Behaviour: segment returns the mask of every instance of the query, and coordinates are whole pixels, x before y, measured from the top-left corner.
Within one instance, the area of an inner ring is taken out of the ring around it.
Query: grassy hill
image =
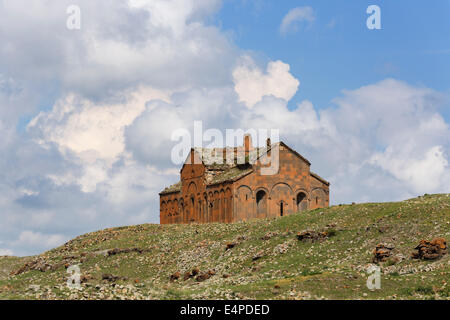
[[[188,225],[144,225],[109,229],[81,236],[60,247],[38,256],[24,258],[0,257],[0,299],[256,299],[450,299],[450,262],[449,253],[436,261],[413,260],[410,255],[421,239],[450,238],[450,195],[441,195],[431,195],[396,203],[376,203],[336,206],[325,209],[319,209],[276,219],[254,221],[230,224]],[[367,276],[366,269],[372,261],[373,251],[378,243],[386,243],[395,247],[391,258],[382,263],[381,290],[371,291],[366,286]],[[71,290],[66,287],[67,266],[79,264],[82,274],[82,290]],[[325,238],[315,241],[298,241],[297,233],[306,230],[324,232]]]

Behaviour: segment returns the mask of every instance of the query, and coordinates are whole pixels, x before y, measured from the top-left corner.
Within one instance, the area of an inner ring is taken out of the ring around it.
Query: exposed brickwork
[[[310,171],[310,162],[282,142],[272,146],[269,152],[261,157],[254,165],[245,165],[236,167],[229,171],[217,170],[218,178],[223,176],[228,179],[217,179],[219,183],[214,182],[215,168],[204,164],[194,149],[181,170],[181,183],[164,191],[160,195],[160,224],[187,223],[233,222],[259,218],[274,217],[291,214],[305,210],[329,206],[329,183]],[[261,168],[267,167],[268,160],[273,152],[279,152],[279,170],[277,174],[271,175],[261,175]],[[244,143],[246,154],[252,150],[251,141],[247,137]],[[232,171],[233,175],[227,176],[228,172]]]

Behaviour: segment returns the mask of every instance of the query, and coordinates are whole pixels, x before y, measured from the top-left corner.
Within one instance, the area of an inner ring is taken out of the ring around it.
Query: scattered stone
[[[198,282],[202,282],[209,279],[217,273],[213,270],[211,270],[209,271],[198,276],[197,275],[196,281]]]
[[[261,266],[257,265],[255,266],[253,266],[251,270],[253,272],[259,272],[261,270]]]
[[[175,281],[179,279],[180,278],[180,274],[181,273],[177,272],[175,273],[170,276],[170,279],[171,281]]]
[[[228,243],[226,245],[226,250],[229,250],[234,248],[237,244],[238,243],[232,242]]]
[[[194,268],[191,273],[193,277],[194,276],[195,276],[199,274],[200,272],[199,268]]]
[[[279,235],[275,232],[269,232],[265,234],[261,239],[261,240],[265,241],[271,239],[273,237]]]
[[[186,272],[183,277],[183,281],[187,281],[188,279],[192,278],[191,273],[190,272]]]
[[[40,286],[38,285],[30,285],[29,288],[31,290],[36,291],[34,292],[40,291]]]
[[[186,272],[183,277],[183,281],[187,281],[189,279],[193,278],[199,274],[200,272],[199,268],[195,268],[190,272]]]
[[[115,282],[119,280],[127,280],[127,278],[125,277],[115,276],[111,274],[103,274],[102,276],[102,280],[104,280],[110,282]]]
[[[64,263],[60,263],[52,265],[47,262],[44,259],[40,258],[39,259],[29,262],[25,263],[23,266],[16,270],[11,272],[10,274],[11,276],[15,276],[24,273],[28,271],[35,270],[43,272],[52,271],[54,271],[66,264]]]
[[[300,241],[312,241],[310,242],[320,241],[325,239],[328,238],[328,232],[305,231],[301,232],[300,231],[297,235],[297,239]]]
[[[280,244],[275,247],[273,251],[276,254],[283,254],[287,252],[289,248],[289,244],[286,242],[281,244]]]
[[[244,235],[239,236],[237,237],[237,241],[244,241],[248,239],[248,237]]]
[[[384,262],[392,255],[392,251],[394,248],[394,246],[383,244],[378,244],[375,249],[374,248],[373,255],[374,255],[372,261],[374,263]]]
[[[80,281],[83,285],[83,283],[87,283],[88,281],[93,279],[94,278],[90,275],[83,275],[80,277]]]
[[[252,259],[252,261],[256,261],[262,258],[263,256],[264,258],[264,253],[263,251],[259,251]]]
[[[411,254],[413,259],[430,260],[436,260],[440,258],[447,253],[447,246],[445,238],[437,238],[430,241],[425,240],[421,240],[419,244],[415,249],[416,251]]]
[[[107,256],[113,256],[119,254],[135,252],[141,254],[145,252],[149,251],[149,250],[137,248],[129,248],[121,249],[115,248],[107,251]]]

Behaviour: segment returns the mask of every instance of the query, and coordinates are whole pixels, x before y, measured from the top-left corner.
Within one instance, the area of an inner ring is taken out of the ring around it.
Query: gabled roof
[[[202,163],[205,167],[205,182],[207,186],[226,182],[228,181],[233,182],[253,172],[253,166],[246,164],[238,164],[237,158],[238,152],[238,148],[216,148],[212,149],[202,148],[192,148],[191,150],[201,157]],[[182,185],[181,180],[179,182],[163,190],[160,195],[180,192]],[[226,154],[234,154],[233,161],[227,161]],[[181,170],[181,172],[190,159],[191,152]],[[259,151],[264,148],[255,148],[254,150]],[[249,159],[246,156],[246,161]]]
[[[216,148],[212,149],[202,148],[192,148],[191,150],[199,155],[205,168],[205,182],[207,186],[213,185],[226,182],[234,182],[246,176],[254,171],[253,166],[249,164],[237,165],[237,156],[238,148],[243,148],[242,146],[237,148]],[[265,155],[271,150],[276,147],[283,146],[309,165],[312,163],[283,142],[281,140],[280,142],[273,144],[268,148],[253,148],[250,152],[257,152],[257,159],[259,159]],[[181,192],[182,184],[180,180],[179,182],[163,190],[159,195]],[[312,172],[309,174],[326,184],[329,185],[327,181],[316,174]],[[226,158],[227,152],[235,155],[234,156],[232,163],[228,163]],[[181,170],[181,172],[189,159],[190,155],[189,155]],[[246,156],[246,163],[248,160],[248,156]]]
[[[253,167],[251,166],[252,165],[248,166],[242,165],[244,166],[236,166],[228,169],[219,174],[214,176],[208,181],[207,180],[207,185],[213,185],[226,182],[233,182],[238,180],[246,176],[254,171]]]
[[[167,194],[176,193],[181,191],[182,184],[181,181],[177,182],[177,183],[165,188],[161,193],[160,191],[160,195]]]
[[[328,186],[330,186],[330,182],[329,182],[315,173],[310,171],[310,175],[314,177],[320,181],[324,183]]]
[[[311,162],[296,151],[283,142],[281,140],[278,144],[278,145],[283,146],[288,149],[298,157],[302,160],[304,161],[309,165],[311,165]]]

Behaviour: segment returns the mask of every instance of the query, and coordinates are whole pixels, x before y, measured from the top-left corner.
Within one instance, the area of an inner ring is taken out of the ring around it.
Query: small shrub
[[[327,232],[328,237],[333,237],[337,235],[337,230],[333,229],[328,229]]]
[[[414,293],[414,291],[410,288],[403,288],[402,290],[401,288],[401,293],[404,295],[408,296],[412,296]]]
[[[430,286],[420,286],[418,287],[417,287],[415,291],[418,293],[426,295],[434,294],[434,291],[432,287]]]

